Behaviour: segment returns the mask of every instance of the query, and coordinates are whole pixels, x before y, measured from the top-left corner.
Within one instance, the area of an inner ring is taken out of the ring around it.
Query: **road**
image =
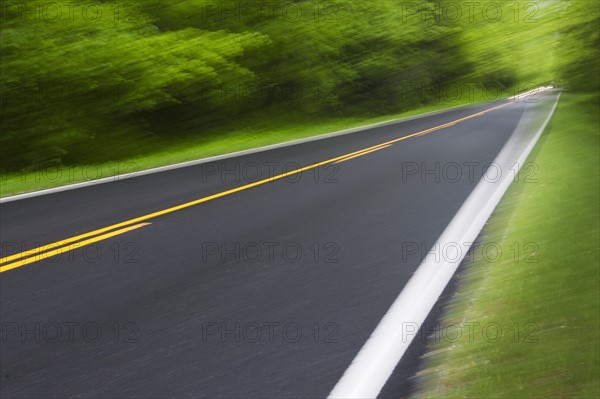
[[[154,174],[0,204],[3,260],[0,286],[2,332],[0,397],[85,397],[89,398],[140,397],[324,397],[328,395],[429,250],[510,136],[524,113],[534,106],[507,100],[496,103],[452,109],[446,112],[358,132]],[[49,247],[26,258],[18,253],[63,241],[63,247],[48,257]],[[497,171],[487,170],[486,178],[493,179]]]

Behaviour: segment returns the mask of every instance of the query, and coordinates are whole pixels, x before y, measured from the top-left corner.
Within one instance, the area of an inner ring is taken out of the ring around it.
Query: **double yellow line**
[[[13,255],[0,259],[0,263],[9,262],[16,259],[21,259],[0,267],[0,272],[4,272],[16,268],[67,252],[75,250],[81,247],[119,235],[145,226],[152,223],[140,223],[103,234],[99,234],[109,228],[101,229],[88,233],[77,236]],[[82,239],[89,236],[95,236],[83,241]]]
[[[395,139],[357,151],[316,163],[284,173],[205,197],[131,219],[99,229],[19,253],[9,256],[0,259],[0,273],[10,270],[73,250],[89,244],[110,238],[150,224],[145,222],[151,219],[187,208],[271,182],[328,164],[342,162],[386,148],[397,142],[423,135],[449,127],[466,120],[474,118],[511,104],[509,102],[504,104],[428,129]]]

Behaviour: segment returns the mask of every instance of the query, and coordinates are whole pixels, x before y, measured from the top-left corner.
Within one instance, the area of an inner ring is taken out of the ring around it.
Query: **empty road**
[[[352,133],[112,182],[0,204],[2,255],[0,279],[0,310],[2,327],[0,396],[4,398],[227,397],[290,398],[327,396],[439,236],[481,178],[494,179],[499,171],[489,166],[513,132],[523,115],[538,105],[504,99],[496,103],[465,107]],[[556,98],[553,92],[541,96],[541,103]]]

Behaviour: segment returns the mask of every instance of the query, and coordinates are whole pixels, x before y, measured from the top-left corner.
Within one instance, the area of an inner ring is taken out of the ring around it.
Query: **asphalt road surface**
[[[50,246],[27,257],[20,255],[3,262],[0,277],[2,323],[0,397],[67,397],[110,398],[134,396],[148,398],[181,397],[326,397],[418,266],[510,136],[529,104],[508,101],[450,110],[443,113],[363,131],[194,166],[1,204],[2,258],[74,237],[49,257]],[[484,178],[493,179],[499,171],[489,167]],[[274,181],[251,186],[275,175]],[[384,143],[388,143],[357,154],[352,153]],[[301,172],[280,175],[306,166]],[[171,207],[188,203],[179,210]],[[108,228],[83,237],[85,233]]]

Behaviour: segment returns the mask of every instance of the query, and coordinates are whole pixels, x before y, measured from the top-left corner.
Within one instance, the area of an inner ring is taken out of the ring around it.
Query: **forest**
[[[164,0],[121,1],[26,1],[2,1],[1,30],[1,159],[4,172],[89,163],[147,155],[190,137],[235,134],[234,126],[264,126],[278,120],[292,120],[309,125],[331,118],[390,115],[444,100],[469,101],[493,101],[539,85],[554,84],[571,91],[599,93],[599,19],[598,2],[570,0],[515,2],[414,1],[380,0],[374,2],[339,0],[253,1]]]

